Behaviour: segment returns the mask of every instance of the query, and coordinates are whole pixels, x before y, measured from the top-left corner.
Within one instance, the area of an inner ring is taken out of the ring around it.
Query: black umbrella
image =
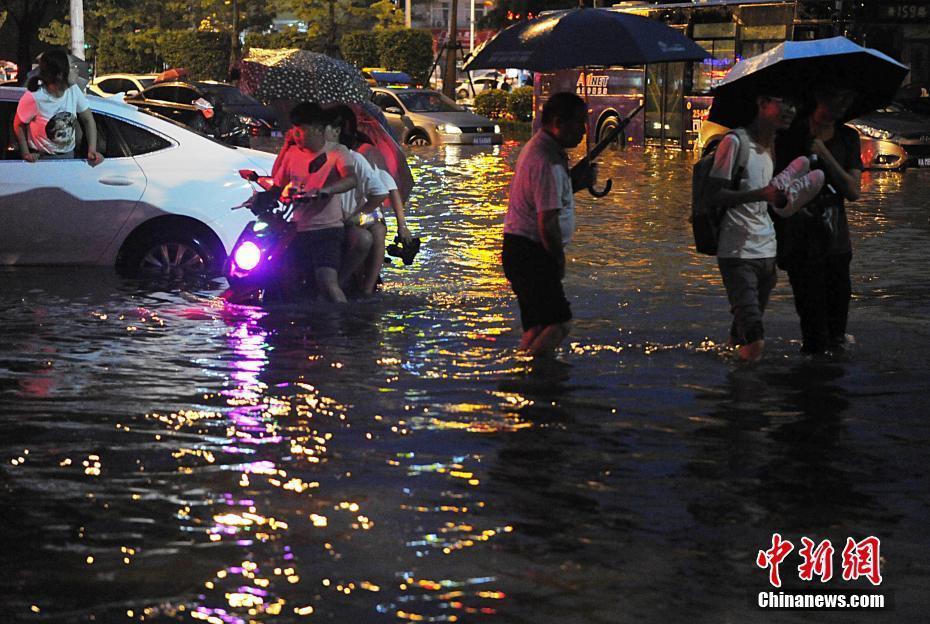
[[[806,41],[786,41],[764,53],[738,62],[714,89],[714,101],[707,119],[729,127],[746,125],[756,112],[755,97],[761,94],[792,95],[801,99],[808,98],[815,89],[821,86],[854,91],[857,98],[847,112],[845,121],[881,106],[892,100],[909,70],[906,66],[879,51],[861,46],[843,37]]]
[[[659,21],[610,9],[578,8],[549,13],[528,21],[513,25],[498,33],[475,51],[464,66],[464,70],[504,68],[516,68],[544,72],[592,66],[640,65],[661,62],[692,61],[707,58],[709,54],[685,35]]]

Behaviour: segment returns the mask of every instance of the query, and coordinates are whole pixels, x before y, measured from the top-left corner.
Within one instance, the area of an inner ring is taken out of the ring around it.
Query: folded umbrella
[[[745,125],[755,113],[755,96],[762,94],[774,94],[794,96],[801,99],[808,97],[817,88],[825,85],[830,88],[854,91],[857,97],[847,112],[846,121],[883,105],[892,100],[909,70],[906,66],[879,51],[861,46],[843,37],[834,38],[806,41],[786,41],[759,55],[742,60],[735,65],[714,89],[714,100],[708,119],[729,127]]]
[[[548,13],[528,21],[515,24],[501,31],[476,50],[464,66],[464,70],[507,68],[515,68],[543,72],[591,66],[641,65],[650,63],[700,60],[710,56],[707,52],[682,33],[657,20],[615,10],[594,8],[577,8],[569,10]]]

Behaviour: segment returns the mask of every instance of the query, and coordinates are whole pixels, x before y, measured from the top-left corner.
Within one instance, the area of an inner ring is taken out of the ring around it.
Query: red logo
[[[877,587],[882,581],[880,570],[880,539],[872,535],[857,542],[849,536],[842,552],[842,577],[845,582],[864,577]],[[818,544],[806,536],[801,538],[802,547],[797,551],[802,561],[797,567],[799,578],[803,581],[811,581],[818,576],[821,583],[827,583],[833,576],[833,557],[835,550],[830,540],[823,540]],[[771,549],[759,550],[756,561],[757,567],[769,570],[769,583],[775,587],[782,587],[779,566],[796,547],[791,541],[782,539],[780,533],[773,533]]]

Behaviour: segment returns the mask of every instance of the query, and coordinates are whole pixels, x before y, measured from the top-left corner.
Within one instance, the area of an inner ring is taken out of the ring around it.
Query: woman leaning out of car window
[[[29,79],[26,91],[19,101],[13,127],[24,161],[33,162],[39,159],[62,158],[73,158],[76,145],[76,121],[80,118],[87,140],[87,162],[93,167],[103,162],[103,157],[97,150],[96,126],[86,98],[78,86],[72,83],[68,55],[63,50],[49,50],[40,57],[38,75]]]

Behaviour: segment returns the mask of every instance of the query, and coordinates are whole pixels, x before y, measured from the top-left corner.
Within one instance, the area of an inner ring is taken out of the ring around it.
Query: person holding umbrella
[[[721,222],[717,256],[719,269],[726,289],[733,317],[730,332],[730,343],[736,346],[739,359],[751,363],[760,360],[764,350],[763,314],[771,291],[777,282],[776,263],[776,235],[769,208],[785,214],[792,213],[814,196],[823,184],[823,174],[809,172],[808,158],[798,158],[773,179],[775,135],[777,131],[787,129],[794,119],[797,105],[791,97],[765,94],[755,96],[756,114],[744,129],[726,134],[717,148],[706,191],[709,204],[726,208]],[[745,156],[745,162],[738,162],[741,151]],[[742,141],[748,142],[748,146],[739,146]]]
[[[587,108],[584,101],[575,94],[563,92],[552,95],[543,105],[541,127],[520,152],[511,186],[507,213],[505,217],[502,261],[505,274],[518,300],[523,332],[518,348],[533,356],[550,355],[567,336],[572,313],[561,283],[565,273],[565,249],[575,229],[573,193],[590,186],[593,182],[595,166],[585,159],[569,171],[566,149],[577,146],[584,136]]]
[[[847,112],[856,99],[853,91],[822,84],[815,89],[813,101],[787,132],[777,140],[778,162],[786,162],[800,155],[810,155],[813,168],[824,170],[827,183],[819,195],[802,211],[789,218],[776,218],[778,249],[778,264],[788,274],[801,327],[803,353],[815,354],[842,347],[846,341],[846,331],[851,290],[850,267],[852,250],[844,201],[856,201],[860,196],[861,166],[859,133],[844,124]]]

